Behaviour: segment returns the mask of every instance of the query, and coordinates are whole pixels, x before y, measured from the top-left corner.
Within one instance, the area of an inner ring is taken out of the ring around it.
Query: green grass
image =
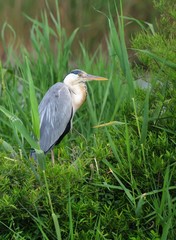
[[[13,51],[13,46],[6,48],[8,57],[6,64],[0,66],[1,123],[0,158],[0,190],[1,194],[0,205],[0,239],[123,239],[139,240],[138,239],[156,240],[174,239],[176,232],[176,212],[175,183],[176,179],[175,120],[175,92],[173,78],[167,79],[162,70],[174,74],[173,70],[175,63],[142,48],[138,52],[149,62],[157,62],[150,73],[150,87],[146,89],[135,87],[135,80],[139,74],[145,79],[146,73],[140,65],[132,67],[129,61],[124,36],[124,20],[121,6],[120,11],[115,8],[117,16],[115,21],[110,12],[106,20],[109,24],[108,49],[108,60],[100,47],[92,57],[80,42],[80,58],[74,59],[71,48],[77,32],[77,28],[71,36],[67,36],[60,22],[59,10],[55,18],[48,8],[49,13],[55,27],[50,27],[45,13],[43,13],[41,22],[33,19],[27,19],[32,22],[31,36],[34,52],[29,52],[22,46],[20,56],[14,56],[13,65],[10,65],[10,57]],[[55,149],[56,164],[52,166],[49,153],[45,158],[38,145],[39,133],[38,103],[49,87],[57,81],[62,81],[66,73],[76,65],[89,73],[100,75],[108,77],[109,81],[101,83],[93,82],[88,84],[88,94],[87,101],[74,118],[73,129]],[[31,146],[36,149],[39,160],[39,166],[29,156]],[[157,64],[162,64],[160,71],[156,71]],[[140,40],[137,35],[135,45]],[[54,53],[51,46],[55,46]]]

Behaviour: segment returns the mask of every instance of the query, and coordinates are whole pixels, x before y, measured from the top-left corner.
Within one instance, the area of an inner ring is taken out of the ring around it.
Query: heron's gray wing
[[[69,90],[67,86],[63,83],[56,83],[49,89],[43,98],[39,106],[40,122],[40,146],[41,148],[45,153],[50,150],[53,145],[57,142],[64,132],[72,118],[72,104],[71,95]]]

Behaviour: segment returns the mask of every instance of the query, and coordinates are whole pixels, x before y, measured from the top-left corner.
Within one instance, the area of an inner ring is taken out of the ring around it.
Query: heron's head
[[[74,85],[84,83],[88,81],[96,80],[98,81],[102,80],[106,80],[108,79],[100,76],[97,76],[89,74],[88,74],[85,72],[81,70],[77,69],[76,69],[74,70],[73,70],[65,77],[64,82],[65,84],[70,85]]]

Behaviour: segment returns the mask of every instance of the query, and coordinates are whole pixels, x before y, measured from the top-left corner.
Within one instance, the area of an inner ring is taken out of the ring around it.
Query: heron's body
[[[87,93],[87,89],[85,81],[89,79],[90,80],[96,79],[99,80],[106,80],[105,78],[89,75],[84,72],[80,70],[74,70],[66,76],[63,83],[57,83],[52,86],[47,92],[43,98],[39,106],[40,124],[40,146],[42,150],[46,153],[54,147],[54,145],[58,144],[63,138],[70,130],[71,126],[71,122],[75,113],[85,101]]]

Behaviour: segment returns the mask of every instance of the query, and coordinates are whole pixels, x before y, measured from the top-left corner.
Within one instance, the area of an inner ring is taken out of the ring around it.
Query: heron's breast
[[[87,91],[85,87],[84,86],[80,86],[76,88],[72,91],[71,96],[72,94],[72,101],[74,112],[79,109],[86,99],[87,93]]]

